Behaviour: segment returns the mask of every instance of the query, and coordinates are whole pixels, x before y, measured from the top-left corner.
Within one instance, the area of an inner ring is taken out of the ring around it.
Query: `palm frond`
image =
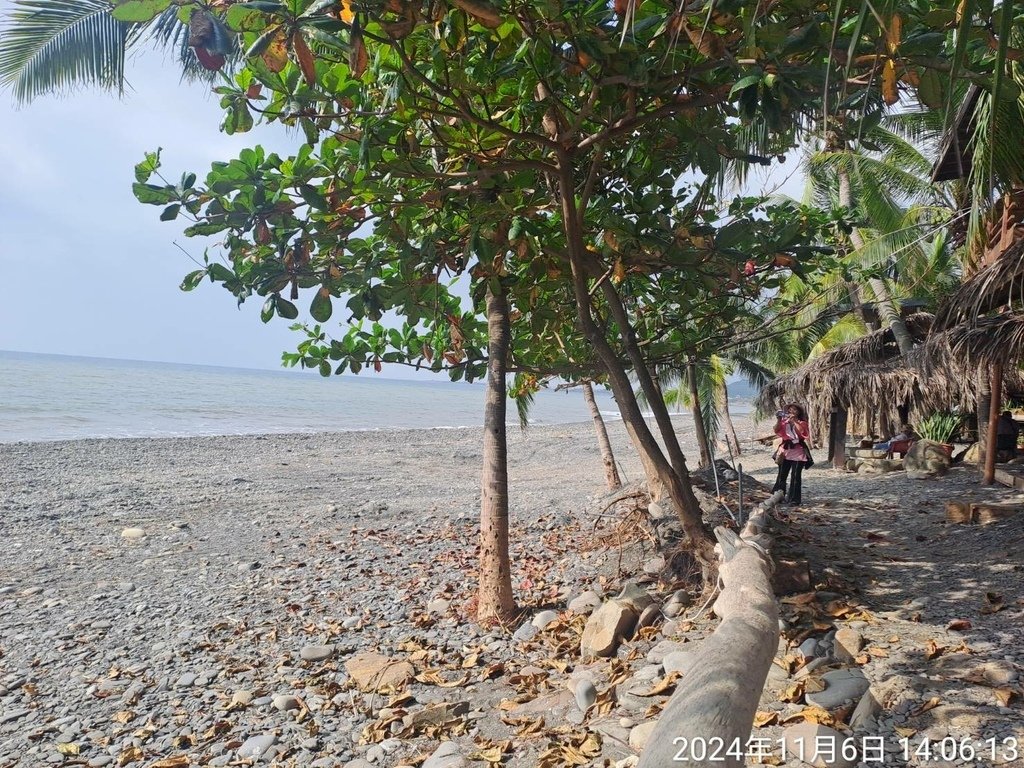
[[[525,374],[517,373],[514,378],[511,390],[516,407],[520,429],[524,431],[529,427],[529,412],[534,402],[535,396],[534,391],[529,387],[525,385]]]
[[[44,94],[65,92],[79,85],[89,85],[122,92],[124,84],[125,50],[133,25],[117,21],[110,14],[112,5],[106,0],[13,0],[14,8],[7,17],[7,24],[0,37],[0,85],[10,87],[19,102],[25,102]]]

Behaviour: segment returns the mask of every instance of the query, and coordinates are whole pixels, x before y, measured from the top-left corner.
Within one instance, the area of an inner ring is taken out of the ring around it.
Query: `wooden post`
[[[984,469],[982,484],[989,485],[995,483],[995,466],[997,454],[998,432],[998,423],[1002,398],[1002,378],[1003,366],[1001,362],[993,363],[990,369],[991,383],[988,431],[984,461]]]
[[[763,506],[756,509],[739,536],[724,527],[715,530],[721,552],[720,574],[724,587],[713,607],[722,620],[711,636],[699,645],[689,670],[681,680],[649,739],[638,764],[638,768],[665,768],[676,764],[681,745],[678,738],[686,738],[688,745],[724,743],[726,751],[707,750],[704,759],[695,759],[697,752],[688,753],[687,767],[696,768],[743,768],[744,762],[731,747],[736,744],[746,745],[767,674],[777,649],[779,636],[778,611],[770,580],[772,566],[767,551],[767,512],[781,500],[782,492],[776,492]]]
[[[846,465],[846,445],[848,414],[846,410],[836,408],[832,411],[830,421],[830,433],[829,458],[832,462],[834,468],[844,469]]]

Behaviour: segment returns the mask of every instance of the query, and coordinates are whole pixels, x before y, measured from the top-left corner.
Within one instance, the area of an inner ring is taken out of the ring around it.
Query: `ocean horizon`
[[[6,351],[0,351],[0,443],[107,438],[174,437],[415,429],[476,428],[482,425],[484,390],[482,383],[395,379],[371,373],[324,378],[314,371],[255,369]],[[558,392],[548,388],[538,392],[529,413],[530,425],[589,422],[590,415],[579,388]],[[600,410],[607,419],[620,417],[612,395],[602,388],[594,388]],[[508,402],[508,423],[519,424],[515,404]],[[732,405],[737,414],[750,411],[742,401]]]

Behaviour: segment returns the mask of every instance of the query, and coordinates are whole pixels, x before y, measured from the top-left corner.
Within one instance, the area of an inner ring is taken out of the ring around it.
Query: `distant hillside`
[[[744,380],[735,380],[728,382],[727,386],[730,398],[741,399],[753,399],[758,394],[758,390],[750,385]]]

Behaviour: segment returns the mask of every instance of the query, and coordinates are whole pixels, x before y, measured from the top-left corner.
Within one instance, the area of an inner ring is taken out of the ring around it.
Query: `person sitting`
[[[914,431],[910,424],[905,423],[900,427],[900,431],[886,441],[874,444],[873,448],[877,450],[886,450],[890,456],[894,453],[900,453],[901,457],[908,451],[911,444],[918,439],[918,435]]]
[[[1014,420],[1011,412],[1007,410],[1002,412],[997,422],[996,431],[996,440],[997,454],[1009,454],[1010,458],[1016,455],[1017,444],[1019,432],[1019,428],[1017,424]]]

